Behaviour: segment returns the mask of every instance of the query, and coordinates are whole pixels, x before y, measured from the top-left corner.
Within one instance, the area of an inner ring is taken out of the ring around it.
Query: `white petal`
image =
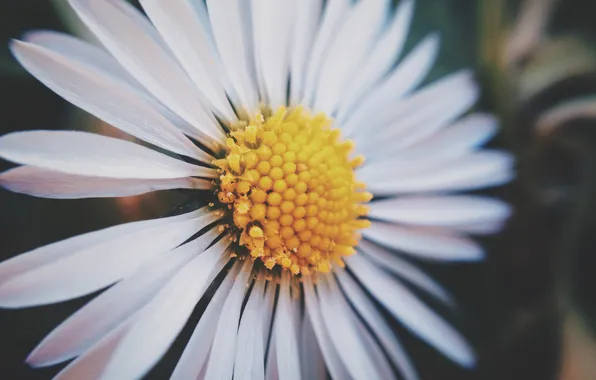
[[[372,222],[371,227],[363,231],[363,235],[367,238],[389,248],[399,250],[417,257],[433,260],[468,261],[473,261],[483,259],[484,254],[482,247],[468,238],[462,237],[444,230],[429,230],[420,228],[396,225],[378,222]]]
[[[465,367],[472,367],[475,363],[475,355],[472,349],[459,333],[420,301],[406,288],[398,282],[392,281],[388,275],[377,269],[366,261],[357,255],[345,259],[352,271],[373,296],[397,319],[401,321],[407,328],[440,351],[450,359]]]
[[[204,227],[218,219],[213,212],[194,219],[173,221],[168,224],[144,228],[113,239],[86,247],[60,259],[11,277],[0,286],[0,306],[15,308],[53,303],[71,299],[87,294],[107,286],[132,274],[147,261],[176,247]]]
[[[118,179],[72,175],[30,166],[22,166],[7,171],[0,174],[0,186],[12,191],[40,197],[62,199],[70,199],[104,197],[120,197],[137,195],[160,190],[179,189],[209,189],[213,187],[212,181],[190,177],[170,179]]]
[[[182,119],[153,96],[134,78],[111,56],[104,50],[79,39],[66,34],[50,31],[34,31],[24,35],[23,40],[47,49],[71,60],[76,61],[90,70],[98,72],[104,77],[109,77],[113,81],[118,81],[123,85],[131,86],[129,90],[134,90],[136,95],[148,103],[172,123],[186,134],[198,140],[202,138],[198,130]]]
[[[237,331],[240,319],[241,309],[245,294],[248,287],[253,264],[252,260],[245,260],[232,288],[224,304],[221,315],[216,330],[211,353],[207,366],[205,378],[210,379],[231,379],[233,374],[234,362],[237,338]]]
[[[201,209],[196,211],[171,217],[157,219],[123,224],[93,232],[87,233],[73,237],[32,250],[5,261],[0,264],[0,283],[8,280],[23,273],[37,269],[45,265],[75,254],[82,251],[112,240],[122,239],[129,235],[133,235],[148,229],[166,226],[173,222],[177,222],[185,220],[190,220],[206,214],[207,209]]]
[[[418,174],[400,177],[390,180],[367,182],[367,189],[379,196],[418,192],[439,192],[472,190],[502,185],[512,180],[514,176],[514,160],[510,154],[496,151],[482,151],[453,160],[449,160],[442,165],[435,166],[430,170],[426,170]]]
[[[278,289],[278,284],[269,281],[264,300],[266,304],[267,319],[264,321],[264,325],[269,332],[267,335],[267,339],[264,343],[265,345],[269,344],[267,351],[265,374],[265,380],[279,380],[279,370],[277,361],[276,348],[277,340],[275,337],[274,327],[272,325],[274,305],[277,298],[276,290]]]
[[[224,253],[229,243],[224,239],[192,260],[178,272],[174,274],[166,284],[140,312],[139,319],[129,331],[113,354],[110,361],[102,375],[102,379],[110,379],[121,378],[125,379],[140,378],[154,366],[167,350],[183,327],[195,306],[202,296],[216,273],[220,271],[225,262],[220,260]]]
[[[137,321],[134,317],[127,320],[115,329],[102,338],[99,342],[90,349],[70,363],[61,371],[57,375],[53,380],[69,380],[92,379],[99,379],[112,354],[132,325]]]
[[[253,50],[250,37],[252,34],[250,22],[249,2],[241,0],[206,0],[208,11],[216,44],[224,66],[235,88],[245,112],[254,112],[259,104],[255,87],[255,77],[253,57]]]
[[[501,231],[506,224],[506,220],[499,220],[497,221],[488,221],[480,223],[468,224],[462,224],[453,226],[453,230],[459,231],[464,233],[480,235],[490,235],[495,234]]]
[[[444,302],[451,305],[453,301],[447,291],[427,274],[419,268],[403,259],[398,255],[368,241],[364,240],[359,243],[358,248],[364,256],[379,267],[393,273],[420,288]]]
[[[381,30],[390,4],[387,0],[358,1],[351,10],[345,22],[339,30],[333,42],[321,67],[314,103],[314,109],[322,111],[330,115],[334,115],[342,93],[356,71],[367,58],[366,55],[370,53],[371,49]]]
[[[305,315],[302,322],[300,351],[302,376],[303,379],[321,380],[325,380],[327,375],[325,364],[321,350],[318,344],[312,324],[308,315]]]
[[[213,241],[218,235],[217,229],[213,229],[200,237],[168,253],[157,257],[141,267],[131,276],[118,283],[87,304],[52,331],[35,349],[27,358],[27,362],[35,367],[52,365],[70,359],[83,353],[134,314],[149,302],[157,291],[175,274],[192,259],[203,252]]]
[[[257,68],[262,73],[270,108],[275,109],[286,104],[288,78],[289,74],[290,48],[292,40],[295,15],[295,2],[290,0],[252,0],[252,7],[255,57]]]
[[[338,119],[343,120],[346,115],[354,106],[362,94],[371,89],[392,67],[401,52],[405,42],[412,17],[414,9],[414,0],[401,0],[391,22],[371,52],[367,57],[363,67],[357,71],[341,96],[342,101],[338,110]]]
[[[315,96],[321,67],[327,55],[328,51],[336,36],[339,30],[346,20],[350,10],[352,7],[351,0],[327,0],[319,28],[315,37],[306,69],[306,81],[304,87],[304,93],[302,101],[300,103],[305,106],[311,106]]]
[[[381,379],[392,379],[396,378],[395,372],[390,365],[385,353],[380,346],[380,345],[359,318],[355,316],[353,325],[362,342],[363,349],[368,353],[376,371],[379,375]],[[348,313],[352,313],[354,312],[350,309],[344,311]],[[336,284],[336,288],[339,293],[339,288]]]
[[[418,44],[404,59],[382,82],[378,87],[373,89],[353,111],[344,113],[346,117],[337,121],[346,135],[359,134],[365,134],[371,124],[378,124],[382,121],[381,116],[389,110],[394,109],[397,102],[420,84],[432,67],[438,54],[439,44],[439,37],[435,34],[431,34]]]
[[[80,17],[122,66],[144,86],[158,99],[188,122],[197,128],[205,136],[204,143],[212,148],[212,139],[223,139],[224,135],[213,116],[205,110],[199,100],[200,94],[196,88],[176,61],[171,55],[167,47],[155,29],[147,19],[131,5],[121,0],[69,0],[72,6]]]
[[[58,54],[40,46],[20,41],[13,41],[11,48],[12,52],[23,66],[33,75],[48,87],[68,101],[121,130],[145,141],[176,153],[208,161],[210,157],[199,149],[149,103],[137,96],[138,90],[116,78],[92,67]]]
[[[279,367],[277,361],[277,357],[276,353],[277,351],[276,347],[277,343],[277,339],[275,339],[275,332],[272,332],[272,338],[269,345],[266,363],[266,367],[265,380],[280,380],[279,371]]]
[[[203,95],[203,100],[221,117],[229,121],[236,121],[236,116],[228,101],[222,84],[219,78],[210,38],[205,28],[209,28],[209,25],[201,25],[200,17],[192,3],[188,0],[179,0],[166,3],[161,0],[142,0],[141,3],[146,13],[181,63],[192,80]]]
[[[449,158],[476,148],[483,145],[493,137],[498,129],[498,121],[491,115],[478,113],[474,113],[460,119],[450,126],[437,132],[433,135],[417,144],[398,153],[398,155],[407,155],[411,160],[426,155],[431,151],[433,156],[440,155],[441,158]]]
[[[222,315],[222,310],[240,269],[240,265],[235,265],[229,271],[216,291],[213,297],[208,304],[192,334],[190,339],[185,348],[182,355],[177,364],[171,377],[171,380],[180,380],[204,378],[199,375],[206,370],[205,365],[207,361],[215,335],[218,322]]]
[[[351,378],[346,365],[342,361],[338,352],[331,338],[331,334],[326,325],[321,313],[321,303],[318,298],[313,286],[312,279],[307,275],[303,280],[304,297],[306,314],[312,325],[319,346],[323,355],[329,373],[333,379],[346,379]]]
[[[276,343],[276,359],[280,378],[291,380],[301,380],[300,361],[297,336],[295,334],[295,329],[294,325],[298,315],[293,305],[297,298],[293,299],[290,293],[290,278],[288,273],[284,272],[282,276],[274,324],[274,333],[273,337]]]
[[[377,379],[383,378],[369,355],[370,353],[365,350],[362,338],[355,327],[355,316],[350,310],[340,290],[336,285],[332,288],[330,282],[319,278],[317,285],[317,290],[320,300],[319,306],[327,329],[331,340],[344,364],[348,370],[351,378],[358,380],[364,380],[372,378]],[[358,357],[358,361],[353,359]]]
[[[336,268],[336,275],[344,291],[350,302],[374,332],[378,340],[382,344],[390,358],[401,372],[406,380],[417,380],[419,377],[416,370],[406,352],[384,318],[379,311],[377,306],[373,304],[369,297],[355,281],[342,269]]]
[[[264,327],[262,323],[264,311],[264,305],[263,301],[265,281],[260,278],[255,283],[243,312],[238,330],[237,341],[234,364],[234,379],[239,380],[255,380],[264,379],[264,363],[265,351],[263,341],[264,331]]]
[[[439,131],[467,111],[477,100],[480,92],[478,87],[470,75],[455,75],[439,81],[418,92],[398,106],[392,109],[383,126],[378,133],[355,137],[360,150],[372,159],[381,156],[387,156],[391,152],[402,150],[412,146]],[[392,144],[387,144],[387,141],[392,141]]]
[[[291,59],[290,68],[291,72],[290,77],[291,82],[290,87],[290,104],[295,105],[299,104],[303,95],[306,77],[306,70],[311,51],[323,8],[323,0],[303,0],[296,3],[296,13],[294,25],[294,32],[293,41],[291,45]]]
[[[0,137],[0,157],[21,164],[36,166],[42,168],[77,175],[114,178],[159,179],[178,178],[192,176],[214,177],[217,173],[212,169],[192,165],[130,142],[86,132],[66,131],[27,131],[11,133]]]
[[[499,200],[486,197],[460,195],[456,196],[438,196],[402,197],[385,199],[368,204],[370,208],[369,216],[373,218],[391,222],[425,226],[449,227],[456,225],[480,223],[490,221],[502,221],[509,217],[512,209],[505,203]]]

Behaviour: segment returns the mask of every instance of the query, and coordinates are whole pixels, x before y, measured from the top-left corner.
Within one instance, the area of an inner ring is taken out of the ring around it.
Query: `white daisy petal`
[[[265,380],[280,380],[279,371],[279,367],[277,361],[277,356],[276,354],[277,350],[276,346],[278,341],[275,338],[275,332],[272,332],[272,339],[269,345],[266,363]]]
[[[472,367],[475,363],[475,355],[472,349],[459,333],[427,307],[402,285],[397,282],[359,256],[353,256],[345,259],[352,271],[369,291],[394,317],[402,322],[406,327],[439,350],[447,357],[459,364],[466,367]]]
[[[372,50],[370,55],[366,57],[366,61],[347,85],[344,92],[340,97],[341,101],[340,107],[338,107],[338,119],[343,120],[348,112],[352,109],[362,94],[371,89],[392,67],[403,48],[413,14],[415,0],[401,0],[391,22],[383,34]]]
[[[498,220],[496,221],[487,221],[479,223],[469,224],[462,224],[453,226],[453,230],[462,232],[464,233],[480,235],[490,235],[495,234],[501,231],[506,224],[506,220]]]
[[[441,165],[432,166],[432,170],[424,170],[417,174],[397,178],[391,174],[392,181],[385,179],[367,183],[367,189],[378,196],[393,195],[417,192],[435,192],[464,191],[502,185],[512,180],[514,176],[514,159],[510,154],[496,151],[482,151],[453,160],[449,160]]]
[[[420,258],[432,260],[467,261],[475,261],[484,258],[484,252],[481,246],[470,239],[460,236],[448,231],[439,229],[434,230],[430,230],[418,227],[403,226],[378,222],[373,222],[370,228],[363,230],[364,237],[389,248],[402,251],[407,254],[413,255]]]
[[[0,264],[0,284],[20,274],[37,269],[45,265],[77,253],[83,250],[88,249],[108,241],[122,239],[131,234],[135,234],[148,229],[166,226],[173,222],[177,222],[185,220],[189,220],[206,215],[206,208],[191,212],[171,217],[157,219],[123,224],[76,236],[32,250],[5,261]]]
[[[293,299],[290,293],[290,274],[286,271],[282,276],[274,324],[274,333],[273,337],[276,343],[276,358],[279,371],[279,377],[283,379],[294,380],[300,380],[301,377],[299,351],[297,337],[295,334],[294,322],[299,318],[293,305],[297,298]]]
[[[151,369],[167,350],[183,327],[195,306],[206,290],[210,282],[221,269],[225,263],[221,259],[229,243],[224,239],[193,259],[180,270],[172,276],[165,285],[143,309],[139,311],[138,321],[133,325],[114,352],[101,378],[105,379],[124,378],[140,378]]]
[[[185,348],[170,378],[172,380],[180,380],[204,378],[199,375],[205,371],[205,363],[207,362],[215,336],[217,324],[222,315],[222,310],[232,287],[235,282],[235,278],[241,267],[240,265],[234,265],[225,277],[208,304],[192,334],[190,339]]]
[[[275,302],[277,298],[276,291],[279,285],[269,282],[266,291],[264,299],[265,305],[266,318],[264,322],[265,329],[269,332],[265,336],[264,346],[269,345],[267,351],[265,374],[265,380],[279,380],[279,371],[277,363],[276,346],[276,341],[274,329],[272,325],[274,308]]]
[[[265,281],[260,277],[256,282],[252,290],[242,315],[238,331],[236,350],[234,364],[234,379],[241,380],[255,380],[264,379],[264,361],[265,351],[263,341],[264,330],[262,322],[264,309],[264,293]]]
[[[442,80],[417,93],[392,110],[379,133],[372,133],[365,136],[360,136],[355,137],[362,152],[366,154],[372,160],[380,156],[388,156],[392,152],[405,149],[425,139],[445,127],[468,110],[476,101],[479,95],[479,88],[469,75],[456,75],[451,78]],[[417,107],[424,103],[423,110]],[[386,141],[392,141],[392,144],[386,144]],[[450,94],[445,89],[450,89]]]
[[[77,38],[62,33],[51,31],[35,31],[27,33],[23,36],[23,40],[42,47],[49,50],[70,60],[74,60],[103,77],[109,77],[111,81],[118,81],[123,85],[127,85],[131,87],[128,91],[134,90],[137,97],[141,98],[184,133],[198,140],[202,139],[201,135],[197,129],[185,121],[155,98],[127,72],[123,68],[117,61],[104,50],[91,44]]]
[[[337,278],[350,302],[372,330],[394,364],[399,369],[406,380],[415,380],[419,379],[417,372],[406,352],[384,318],[370,299],[356,282],[342,269],[336,269]]]
[[[105,197],[121,197],[137,195],[160,190],[179,189],[209,189],[213,187],[212,181],[190,177],[169,179],[120,179],[72,175],[30,166],[22,166],[7,171],[0,174],[0,186],[13,192],[22,193],[39,197],[61,199],[71,199]]]
[[[209,25],[201,25],[201,20],[196,8],[189,0],[175,1],[166,3],[160,0],[142,0],[141,5],[151,20],[181,63],[192,80],[203,95],[203,101],[211,107],[218,115],[228,121],[236,121],[236,116],[228,101],[218,73],[209,35],[206,31]]]
[[[250,22],[249,2],[238,0],[207,0],[206,3],[216,45],[227,73],[234,86],[245,112],[252,112],[258,105],[258,98],[255,89],[255,77],[253,57],[253,50],[250,37],[252,34]]]
[[[176,220],[166,224],[144,228],[140,228],[136,231],[85,247],[57,260],[10,277],[0,285],[0,306],[5,307],[16,308],[54,303],[82,296],[107,286],[132,274],[149,260],[176,247],[204,227],[218,219],[214,213],[209,213],[190,220]]]
[[[70,363],[53,378],[55,380],[69,380],[92,379],[99,379],[112,354],[130,328],[135,322],[137,318],[131,318],[124,322],[106,335],[96,344],[82,355],[77,358]]]
[[[14,55],[26,69],[48,87],[68,101],[121,130],[145,141],[176,153],[203,160],[209,160],[210,156],[206,154],[199,149],[149,103],[145,102],[136,95],[138,91],[122,81],[94,70],[90,67],[41,47],[33,44],[14,40],[10,47]]]
[[[314,110],[323,111],[332,117],[335,113],[338,102],[346,83],[350,81],[356,70],[366,58],[384,23],[390,2],[386,0],[358,1],[351,10],[345,22],[338,31],[328,51],[320,70],[314,103]]]
[[[113,178],[144,179],[164,179],[194,176],[214,177],[218,174],[212,169],[189,164],[157,152],[142,146],[122,140],[85,132],[69,131],[27,131],[11,133],[0,137],[0,157],[16,163],[35,166],[45,169],[76,175]]]
[[[351,312],[336,284],[332,289],[331,280],[320,276],[317,285],[317,290],[320,300],[319,305],[323,319],[332,341],[339,355],[350,374],[353,379],[361,379],[363,380],[373,378],[378,379],[383,378],[379,372],[368,352],[365,350],[362,338],[355,327],[355,317]],[[358,361],[353,359],[358,357]]]
[[[237,341],[237,331],[240,319],[241,309],[243,301],[249,282],[253,264],[252,260],[245,260],[244,264],[238,263],[242,268],[237,276],[230,292],[224,304],[222,311],[216,330],[211,353],[207,366],[205,378],[210,379],[231,379],[233,374],[235,353]]]
[[[350,10],[352,7],[351,0],[327,0],[322,18],[312,46],[311,52],[306,69],[306,81],[304,87],[304,92],[301,104],[308,107],[312,105],[318,85],[320,71],[329,49],[334,40],[339,30],[346,20]]]
[[[432,67],[438,54],[439,44],[439,38],[437,34],[431,34],[416,46],[404,59],[383,81],[380,85],[372,90],[353,111],[344,113],[345,117],[337,122],[347,136],[365,133],[371,125],[379,125],[382,121],[382,116],[389,110],[394,109],[396,103],[420,84]],[[358,128],[365,125],[367,128]]]
[[[400,257],[396,254],[368,241],[364,240],[359,243],[358,250],[371,261],[381,268],[389,271],[434,296],[438,299],[450,305],[453,304],[450,294],[439,284],[423,271]]]
[[[198,238],[168,253],[162,254],[141,267],[131,276],[118,283],[91,301],[56,328],[43,340],[27,358],[27,362],[34,367],[53,365],[80,355],[133,315],[151,300],[155,293],[176,273],[193,258],[201,253],[219,236],[217,229],[213,229]]]
[[[380,379],[391,379],[395,378],[395,372],[391,367],[385,353],[373,336],[366,327],[361,320],[356,317],[355,316],[353,325],[361,339],[364,350],[369,354],[370,358],[373,362],[374,367],[377,373],[379,373]],[[352,312],[352,310],[347,310],[347,312]],[[336,284],[337,292],[339,289]]]
[[[290,81],[291,79],[290,90],[290,105],[298,105],[303,95],[306,77],[306,70],[310,53],[317,30],[323,8],[323,0],[303,0],[296,3],[296,13],[294,25],[294,34],[291,46]]]
[[[450,227],[454,225],[470,225],[476,223],[495,221],[503,221],[511,215],[511,207],[499,200],[486,197],[462,195],[456,196],[418,196],[391,198],[370,203],[370,211],[368,216],[372,218],[390,222],[424,226]]]
[[[313,327],[309,317],[305,315],[302,321],[301,332],[300,351],[302,378],[304,379],[321,380],[325,380],[327,375],[324,358],[317,341]]]
[[[276,109],[286,103],[290,56],[290,47],[293,36],[295,13],[295,2],[288,0],[252,0],[252,6],[255,59],[258,69],[262,74],[269,104],[272,109]]]
[[[303,285],[306,317],[310,319],[317,341],[323,356],[329,373],[333,379],[346,379],[351,378],[346,365],[342,361],[338,352],[334,344],[331,339],[331,333],[327,328],[321,312],[321,303],[318,298],[313,286],[312,279],[308,276],[303,277]]]
[[[224,138],[223,132],[211,114],[205,110],[199,100],[200,94],[196,88],[170,53],[160,36],[148,20],[130,4],[121,0],[70,0],[70,4],[85,23],[122,66],[158,99],[188,122],[197,128],[204,136],[203,142],[208,146],[213,147],[212,140],[219,140]]]
[[[498,128],[498,123],[494,116],[486,114],[474,113],[460,119],[447,128],[438,131],[421,142],[403,150],[397,153],[397,156],[391,155],[392,160],[395,157],[400,160],[402,154],[410,160],[421,158],[431,152],[433,157],[437,157],[437,159],[448,158],[470,151],[484,144],[494,136]]]

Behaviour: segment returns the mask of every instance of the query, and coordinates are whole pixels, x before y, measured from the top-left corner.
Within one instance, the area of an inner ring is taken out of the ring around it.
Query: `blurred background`
[[[518,1],[492,0],[417,0],[417,11],[406,51],[430,31],[440,31],[443,43],[440,58],[428,81],[462,67],[475,67],[486,94],[478,108],[498,114],[504,129],[493,145],[514,151],[518,158],[519,179],[514,184],[489,192],[509,200],[517,211],[502,235],[483,239],[489,251],[489,260],[481,264],[421,265],[454,293],[462,307],[453,311],[420,295],[468,336],[480,356],[478,368],[473,371],[461,370],[396,324],[395,328],[416,364],[422,379],[544,379],[585,380],[596,379],[596,196],[596,5],[594,0],[540,0]],[[70,12],[65,0],[0,0],[0,134],[21,130],[44,129],[77,129],[118,136],[118,131],[68,104],[22,70],[7,50],[8,41],[32,29],[53,29],[93,39]],[[19,195],[0,189],[0,260],[73,235],[125,222],[160,216],[184,201],[184,196],[174,191],[119,199],[49,200]],[[27,355],[50,330],[88,301],[94,294],[79,300],[24,310],[0,310],[0,379],[50,379],[62,366],[33,370],[23,363]],[[174,347],[148,378],[167,378],[180,347]],[[12,167],[8,162],[0,162],[0,171]]]

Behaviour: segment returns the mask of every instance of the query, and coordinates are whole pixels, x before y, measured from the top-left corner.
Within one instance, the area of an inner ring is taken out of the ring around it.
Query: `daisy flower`
[[[491,115],[468,113],[480,93],[469,70],[457,72],[428,85],[421,84],[434,63],[439,47],[439,35],[432,33],[401,58],[413,12],[414,0],[401,0],[395,8],[390,0],[229,0],[185,1],[141,0],[144,15],[123,0],[70,0],[71,6],[104,46],[100,48],[56,32],[33,32],[11,45],[14,55],[30,73],[66,100],[145,143],[139,144],[79,131],[19,131],[0,137],[0,157],[22,165],[1,174],[0,183],[11,191],[52,198],[117,197],[169,189],[185,189],[199,208],[159,219],[125,224],[78,236],[25,253],[0,264],[0,307],[20,308],[66,301],[109,287],[50,333],[26,360],[36,368],[72,360],[56,377],[62,379],[132,379],[144,376],[171,346],[200,300],[209,300],[171,377],[175,379],[321,378],[348,379],[394,378],[396,369],[407,379],[416,379],[418,374],[377,303],[416,335],[461,366],[473,366],[476,357],[466,339],[412,293],[402,280],[445,302],[453,301],[444,289],[402,256],[431,260],[471,261],[483,258],[483,249],[467,235],[497,232],[510,210],[497,199],[452,193],[504,184],[512,178],[512,159],[507,153],[479,149],[497,130]]]

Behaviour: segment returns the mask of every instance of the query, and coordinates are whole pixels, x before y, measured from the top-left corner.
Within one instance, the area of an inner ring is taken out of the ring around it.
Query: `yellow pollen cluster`
[[[231,132],[227,141],[227,156],[214,162],[221,172],[217,194],[220,202],[226,205],[231,212],[234,226],[239,233],[239,244],[246,247],[253,258],[262,260],[265,267],[272,269],[277,265],[296,274],[308,275],[314,271],[326,273],[330,271],[332,262],[343,265],[342,257],[352,255],[360,237],[358,230],[369,226],[369,221],[361,218],[367,214],[369,208],[362,204],[371,200],[373,195],[363,190],[365,186],[355,180],[354,169],[363,163],[363,157],[349,158],[354,144],[350,141],[341,141],[339,130],[330,128],[331,121],[323,114],[313,117],[300,107],[290,110],[281,108],[267,119],[261,114]]]

